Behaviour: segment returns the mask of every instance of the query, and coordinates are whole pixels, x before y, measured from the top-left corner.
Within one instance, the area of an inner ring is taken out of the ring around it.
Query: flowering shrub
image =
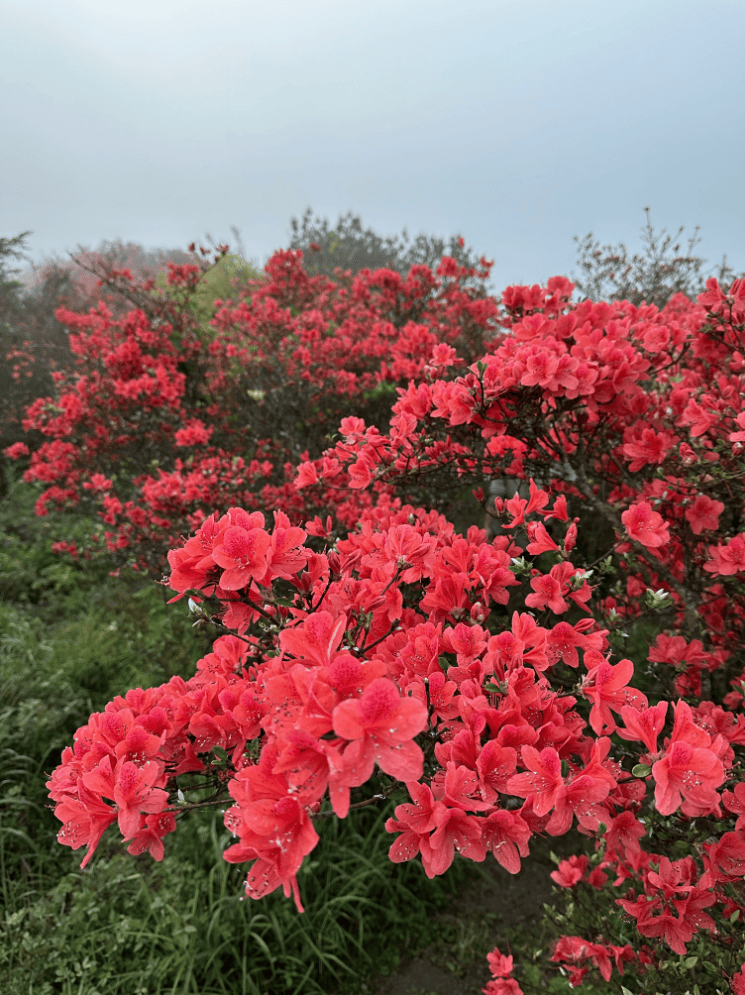
[[[302,253],[277,252],[237,304],[218,302],[207,330],[199,317],[204,309],[199,293],[205,275],[197,264],[169,265],[168,288],[134,280],[129,269],[105,269],[100,276],[135,308],[117,318],[103,302],[84,315],[60,308],[56,317],[70,329],[70,347],[79,364],[73,374],[55,373],[56,397],[38,398],[28,409],[23,427],[39,432],[46,440],[33,451],[25,478],[46,484],[36,509],[42,515],[50,504],[85,503],[98,510],[108,551],[161,575],[166,549],[203,520],[205,507],[223,511],[236,502],[257,510],[281,506],[303,519],[316,510],[331,511],[327,501],[316,507],[292,486],[288,474],[305,450],[320,457],[328,433],[351,411],[383,421],[396,386],[421,373],[436,344],[457,346],[469,361],[480,355],[495,326],[496,303],[461,285],[475,274],[446,256],[435,275],[425,266],[412,267],[407,279],[388,269],[349,275],[336,284],[321,276],[309,279],[302,268]],[[353,521],[364,501],[357,496],[338,510],[343,520]]]
[[[740,765],[745,738],[743,473],[745,284],[737,280],[726,293],[713,279],[696,303],[678,296],[663,308],[571,302],[572,284],[556,277],[546,286],[507,288],[499,332],[464,372],[455,340],[434,342],[398,393],[387,432],[352,415],[341,420],[340,440],[316,459],[301,459],[293,486],[313,506],[342,510],[338,522],[315,515],[300,528],[295,517],[276,510],[272,527],[252,503],[195,521],[191,536],[168,554],[170,587],[204,623],[210,619],[224,631],[191,680],[127,692],[81,728],[48,782],[65,845],[87,847],[86,864],[107,827],[116,822],[131,851],[163,859],[165,838],[192,806],[231,802],[224,819],[237,841],[224,853],[228,861],[251,862],[245,891],[258,899],[281,886],[303,911],[296,873],[318,840],[313,821],[382,799],[405,785],[406,794],[387,823],[394,862],[420,858],[429,878],[448,869],[457,853],[475,861],[492,858],[516,874],[536,835],[562,836],[575,826],[595,848],[560,864],[553,878],[562,889],[590,888],[606,914],[585,925],[591,935],[563,935],[550,957],[577,986],[593,970],[604,978],[654,976],[742,991],[745,956],[740,924],[745,907],[745,788]],[[460,535],[442,514],[415,499],[452,481],[471,484],[504,533],[491,540],[475,525]],[[511,959],[494,950],[487,995],[520,994]],[[488,505],[480,484],[503,475],[526,479],[528,491]],[[590,560],[587,522],[604,521],[609,544]],[[370,798],[363,790],[377,766],[388,786]],[[644,637],[627,657],[627,629]],[[75,458],[59,437],[57,460]]]

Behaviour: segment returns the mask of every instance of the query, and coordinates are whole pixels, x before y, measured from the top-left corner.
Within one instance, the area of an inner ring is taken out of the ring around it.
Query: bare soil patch
[[[584,838],[574,832],[563,838],[545,838],[535,842],[518,875],[511,875],[490,856],[477,866],[481,873],[463,888],[461,894],[455,897],[450,912],[433,914],[433,923],[447,923],[453,927],[454,938],[450,944],[434,943],[412,956],[405,956],[396,972],[387,977],[378,975],[369,979],[362,987],[362,995],[478,995],[491,977],[484,954],[497,945],[503,953],[510,953],[506,931],[524,928],[526,933],[538,933],[545,916],[544,905],[551,901],[553,884],[549,873],[556,868],[549,851],[562,856],[580,852]]]

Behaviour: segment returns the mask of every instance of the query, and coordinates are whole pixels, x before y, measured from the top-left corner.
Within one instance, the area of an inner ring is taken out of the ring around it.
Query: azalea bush
[[[554,879],[570,896],[565,931],[550,957],[576,987],[593,974],[635,993],[655,986],[745,992],[745,947],[740,926],[745,904],[745,790],[740,766],[745,737],[743,482],[745,282],[722,288],[714,278],[695,302],[678,294],[665,307],[572,300],[573,284],[556,277],[545,286],[507,288],[500,307],[478,303],[500,323],[474,362],[464,362],[464,337],[432,336],[410,366],[386,427],[349,414],[341,419],[338,440],[315,459],[305,452],[281,490],[263,494],[286,508],[269,514],[252,498],[193,518],[190,536],[170,551],[168,584],[199,626],[215,625],[221,633],[192,676],[126,692],[81,727],[48,781],[65,846],[86,847],[85,866],[108,828],[115,825],[131,852],[163,859],[179,820],[193,809],[220,805],[235,842],[223,853],[227,862],[249,863],[245,893],[258,900],[279,888],[303,910],[297,874],[318,842],[317,823],[394,796],[400,803],[386,824],[395,863],[419,858],[430,879],[450,868],[456,853],[473,861],[495,860],[515,874],[537,836],[562,836],[575,826],[588,840],[587,852],[559,864]],[[428,497],[469,486],[502,533],[491,540],[478,524],[460,533]],[[487,995],[518,995],[520,966],[495,949]],[[290,255],[284,257],[290,315],[313,299]],[[526,481],[524,494],[488,500],[488,482],[505,477]],[[317,362],[331,378],[337,345],[319,335]],[[601,916],[573,915],[574,896],[594,894]],[[274,354],[303,379],[295,341]],[[241,304],[212,323],[235,329]],[[270,363],[269,348],[256,346],[256,364]],[[306,507],[324,512],[298,519]]]
[[[203,264],[170,264],[166,282],[136,280],[129,269],[99,265],[99,276],[111,299],[128,301],[131,309],[115,313],[105,300],[84,314],[62,308],[56,318],[68,328],[70,349],[77,359],[75,370],[54,372],[56,395],[38,398],[27,411],[23,427],[40,434],[44,441],[34,448],[24,477],[46,484],[36,506],[42,516],[49,507],[77,506],[98,512],[103,526],[94,540],[109,553],[161,577],[167,549],[204,520],[206,509],[224,511],[237,502],[257,511],[281,506],[301,520],[320,509],[292,485],[293,467],[304,452],[319,458],[342,417],[353,412],[385,425],[396,388],[422,372],[436,344],[456,346],[468,363],[479,357],[495,331],[496,302],[472,284],[477,273],[445,256],[434,275],[427,266],[412,266],[407,279],[391,269],[341,274],[337,283],[304,273],[301,251],[278,252],[268,261],[265,274],[236,294],[237,301],[215,300],[207,322],[203,289],[228,250],[221,245]],[[359,507],[370,503],[359,494],[334,509],[343,521],[355,522]],[[13,459],[30,454],[26,442],[5,449]],[[60,547],[76,555],[83,551],[60,535]],[[483,276],[491,265],[482,259]]]

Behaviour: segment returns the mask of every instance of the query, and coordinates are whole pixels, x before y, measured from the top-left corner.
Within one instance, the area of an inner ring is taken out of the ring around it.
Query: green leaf
[[[634,777],[641,778],[647,777],[652,772],[652,768],[649,765],[640,763],[636,765],[632,768],[632,774]]]

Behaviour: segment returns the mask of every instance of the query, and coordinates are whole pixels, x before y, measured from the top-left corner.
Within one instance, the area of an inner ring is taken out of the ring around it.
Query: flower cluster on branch
[[[271,288],[217,314],[206,354],[221,357],[211,382],[217,397],[240,382],[224,357],[261,372],[276,361],[292,382],[333,383],[333,396],[399,382],[387,426],[350,412],[324,452],[297,454],[283,485],[259,489],[244,464],[217,478],[223,490],[188,492],[205,510],[189,512],[191,538],[173,539],[167,582],[196,614],[224,631],[191,680],[127,692],[79,731],[49,783],[65,844],[93,852],[106,828],[116,823],[131,852],[164,857],[164,839],[190,807],[230,802],[224,822],[236,838],[225,859],[250,865],[245,890],[254,899],[282,887],[302,911],[297,872],[318,841],[315,820],[373,800],[363,792],[377,768],[402,798],[388,822],[393,862],[420,858],[427,876],[443,874],[455,858],[494,859],[514,875],[538,835],[561,836],[576,827],[594,849],[560,864],[553,880],[564,889],[590,888],[623,914],[621,937],[564,935],[551,955],[576,985],[593,969],[603,977],[659,970],[704,936],[733,992],[743,992],[745,951],[736,924],[745,912],[745,709],[745,544],[744,540],[745,300],[740,280],[725,292],[713,278],[696,303],[677,295],[664,307],[571,301],[573,285],[559,276],[543,287],[508,287],[500,302],[472,302],[471,319],[483,332],[478,355],[469,355],[462,319],[468,303],[427,298],[435,288],[425,272],[363,274],[346,292],[304,278],[295,254],[275,256]],[[79,319],[127,401],[173,415],[173,444],[208,447],[231,431],[227,407],[214,402],[199,421],[183,419],[188,363],[202,355],[202,343],[134,315],[116,327],[102,314]],[[110,545],[133,543],[132,522],[141,512],[143,537],[159,515],[165,533],[186,509],[178,490],[202,464],[180,467],[173,516],[156,511],[155,491],[170,478],[135,478],[139,499],[117,506],[112,477],[82,472],[85,452],[69,439],[102,385],[83,376],[53,411],[41,401],[31,416],[51,440],[31,457],[30,476],[69,492],[94,494],[114,521]],[[426,494],[470,486],[499,535],[473,524],[461,534]],[[511,959],[494,950],[487,995],[518,995]],[[483,485],[502,476],[526,482],[511,498],[487,499]],[[646,648],[621,652],[633,626],[645,634]],[[381,289],[374,319],[368,307],[373,287]],[[160,335],[157,362],[142,357]],[[225,469],[228,449],[207,455]]]

